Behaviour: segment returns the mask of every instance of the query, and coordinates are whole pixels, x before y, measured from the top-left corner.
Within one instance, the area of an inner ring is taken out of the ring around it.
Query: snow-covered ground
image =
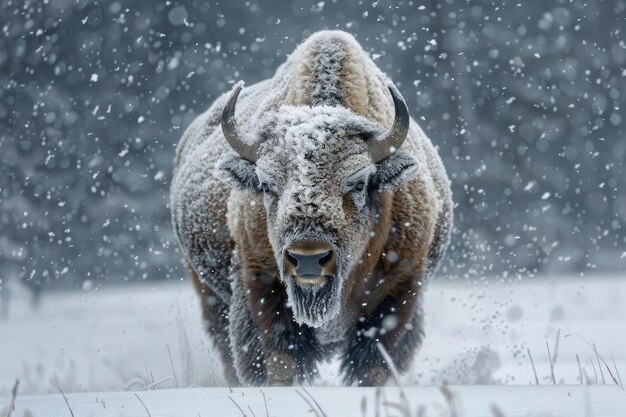
[[[529,279],[508,283],[485,281],[472,282],[435,280],[429,283],[425,298],[427,336],[411,370],[403,379],[404,386],[452,384],[482,384],[535,385],[535,376],[526,350],[530,350],[540,385],[553,385],[546,343],[556,360],[553,364],[557,384],[579,384],[578,355],[584,377],[594,384],[614,385],[612,378],[626,377],[626,279],[615,276],[588,276],[574,278]],[[66,393],[126,390],[203,387],[222,385],[220,364],[202,330],[198,302],[189,282],[149,285],[128,285],[95,290],[48,293],[38,311],[31,310],[26,295],[15,291],[8,320],[0,321],[0,394],[5,402],[16,377],[20,380],[19,395],[54,393],[58,398],[60,386]],[[336,362],[321,366],[321,378],[315,385],[340,386]],[[33,408],[45,405],[46,397],[29,397]],[[160,394],[145,391],[146,400],[159,402]],[[610,372],[588,344],[583,339],[596,346],[599,354],[609,366]],[[71,397],[81,401],[95,401],[95,394]],[[314,396],[322,398],[330,391],[316,391]],[[184,399],[186,391],[176,390],[174,395]],[[584,391],[574,391],[577,398],[583,398]],[[619,392],[613,385],[605,392]],[[415,395],[426,393],[410,388]],[[112,396],[111,405],[120,397]],[[569,387],[567,393],[580,388]],[[493,399],[501,395],[494,391]]]
[[[400,399],[399,389],[387,387],[379,391],[373,388],[301,387],[285,388],[236,388],[232,390],[225,388],[179,389],[136,392],[116,392],[65,394],[67,404],[61,393],[50,395],[20,397],[16,403],[14,417],[45,417],[70,416],[70,408],[76,417],[142,417],[146,416],[155,417],[298,417],[302,416],[353,417],[397,416],[454,417],[624,417],[626,409],[626,394],[615,387],[603,386],[475,386],[426,387],[405,387],[406,404]],[[0,399],[0,414],[2,409],[2,404]]]

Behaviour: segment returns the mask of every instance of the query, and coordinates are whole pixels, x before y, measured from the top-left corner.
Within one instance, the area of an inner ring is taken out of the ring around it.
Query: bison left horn
[[[235,107],[238,96],[245,82],[241,81],[234,86],[231,92],[227,102],[223,110],[221,122],[222,131],[228,143],[237,153],[250,162],[255,163],[257,159],[259,144],[251,144],[252,141],[247,140],[240,131],[237,125],[235,117]]]
[[[388,157],[401,147],[407,136],[409,128],[410,120],[407,106],[403,98],[397,89],[393,84],[389,84],[388,87],[393,99],[395,114],[394,120],[392,126],[385,132],[371,138],[366,141],[368,149],[374,163],[378,163]]]

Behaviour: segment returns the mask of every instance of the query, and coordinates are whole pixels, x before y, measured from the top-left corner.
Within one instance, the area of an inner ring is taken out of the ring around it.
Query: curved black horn
[[[410,118],[406,104],[403,98],[397,89],[393,84],[389,84],[388,88],[392,96],[395,110],[395,114],[394,121],[391,127],[385,132],[372,138],[367,141],[369,152],[374,162],[377,163],[388,157],[398,149],[399,149],[405,140],[409,130]]]
[[[235,107],[238,96],[244,84],[242,80],[235,85],[230,94],[230,96],[223,110],[221,122],[222,131],[228,143],[239,155],[251,162],[256,163],[257,157],[258,145],[253,145],[242,136],[238,128],[235,117]]]

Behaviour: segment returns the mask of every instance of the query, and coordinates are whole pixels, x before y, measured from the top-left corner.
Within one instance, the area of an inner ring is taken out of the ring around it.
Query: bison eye
[[[365,188],[365,182],[364,180],[360,180],[355,184],[353,189],[358,192],[360,192],[364,190]]]

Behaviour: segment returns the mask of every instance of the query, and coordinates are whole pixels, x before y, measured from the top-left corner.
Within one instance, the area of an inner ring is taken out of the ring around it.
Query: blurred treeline
[[[515,277],[543,273],[617,270],[625,265],[626,181],[623,168],[626,146],[624,135],[626,96],[625,2],[592,0],[517,2],[457,1],[245,1],[116,1],[56,0],[30,1],[0,0],[0,280],[20,278],[36,287],[77,286],[88,280],[96,283],[181,278],[184,274],[169,222],[168,189],[175,146],[185,127],[234,81],[244,79],[249,84],[269,77],[301,40],[316,30],[336,28],[351,31],[400,88],[414,115],[438,147],[452,179],[456,204],[456,230],[444,273],[474,279],[495,276]]]

